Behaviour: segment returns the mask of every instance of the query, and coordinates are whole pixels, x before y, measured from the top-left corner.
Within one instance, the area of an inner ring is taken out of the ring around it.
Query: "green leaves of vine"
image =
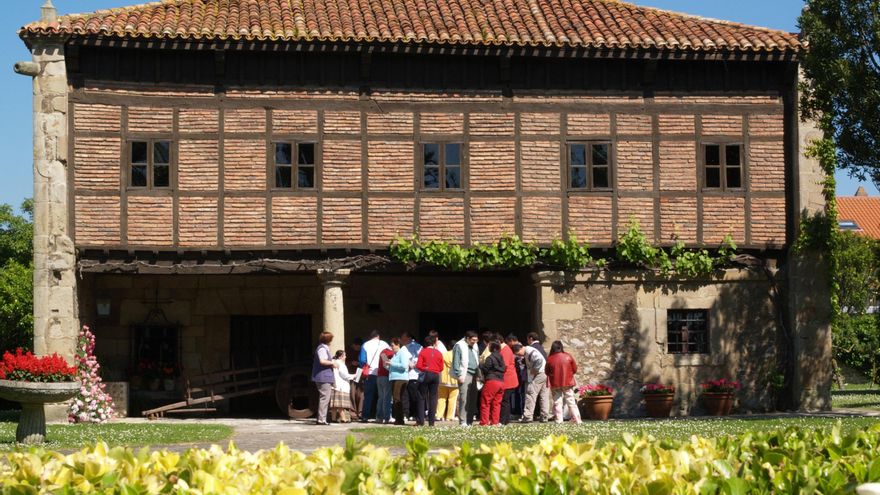
[[[569,271],[578,271],[588,267],[605,268],[609,261],[603,258],[595,259],[590,253],[590,244],[579,242],[574,234],[570,233],[566,239],[556,239],[546,248],[539,248],[533,243],[525,243],[516,235],[504,235],[498,242],[490,244],[475,244],[469,248],[443,241],[423,241],[416,235],[409,238],[398,238],[390,245],[390,256],[396,261],[409,265],[430,265],[454,271],[527,268],[539,263]],[[656,270],[665,276],[673,272],[688,277],[705,276],[730,263],[735,255],[736,246],[728,235],[714,255],[705,249],[696,250],[686,249],[684,243],[680,241],[669,250],[651,245],[641,231],[637,221],[632,220],[628,230],[620,236],[616,248],[617,260],[646,269]]]

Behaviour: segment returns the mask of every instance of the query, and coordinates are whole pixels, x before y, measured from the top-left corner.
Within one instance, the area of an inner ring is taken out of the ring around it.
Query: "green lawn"
[[[86,445],[92,445],[97,441],[103,441],[112,446],[150,446],[180,444],[220,442],[231,437],[233,430],[230,426],[211,424],[128,423],[111,423],[109,424],[90,424],[48,425],[45,448],[55,450],[62,449],[67,450],[78,449]],[[0,451],[7,451],[15,449],[15,432],[17,424],[17,412],[3,411],[0,415]]]
[[[475,427],[463,428],[456,426],[430,427],[374,427],[354,430],[366,441],[379,446],[402,447],[408,440],[418,437],[425,437],[432,447],[443,448],[459,446],[464,442],[489,445],[508,441],[516,446],[532,445],[549,435],[566,435],[570,440],[583,442],[596,439],[601,443],[618,440],[626,433],[636,434],[647,433],[659,439],[682,440],[695,435],[706,437],[737,434],[749,431],[760,431],[795,426],[810,429],[832,427],[840,422],[842,432],[867,428],[880,422],[880,418],[844,418],[791,417],[768,419],[731,419],[703,418],[656,420],[612,420],[601,422],[586,422],[581,425],[532,424],[528,425],[511,424],[505,427]]]
[[[855,408],[880,410],[880,389],[875,385],[868,383],[857,383],[859,384],[848,383],[843,390],[832,389],[832,403],[834,408]]]

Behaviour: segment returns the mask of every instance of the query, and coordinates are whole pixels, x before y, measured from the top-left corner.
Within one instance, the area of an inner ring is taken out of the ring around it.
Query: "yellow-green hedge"
[[[326,448],[307,456],[280,446],[272,450],[251,453],[230,449],[191,450],[184,454],[108,447],[103,443],[70,455],[38,450],[0,455],[0,481],[3,493],[219,493],[226,494],[255,493],[306,494],[362,493],[366,494],[405,493],[483,494],[494,493],[540,494],[599,493],[692,494],[795,493],[851,493],[857,484],[880,480],[880,426],[842,437],[836,428],[823,431],[784,430],[713,439],[692,438],[689,442],[669,442],[633,437],[599,447],[591,443],[571,444],[563,437],[548,438],[529,448],[515,449],[508,445],[458,449],[429,455],[427,443],[417,440],[407,446],[408,454],[396,457],[384,449],[358,445],[350,437],[345,447]]]

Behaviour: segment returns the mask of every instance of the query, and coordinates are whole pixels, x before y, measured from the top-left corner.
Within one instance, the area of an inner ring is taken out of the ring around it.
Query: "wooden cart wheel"
[[[292,419],[304,419],[314,416],[317,409],[317,400],[315,387],[310,380],[310,368],[288,368],[280,377],[276,386],[276,401],[282,412]]]

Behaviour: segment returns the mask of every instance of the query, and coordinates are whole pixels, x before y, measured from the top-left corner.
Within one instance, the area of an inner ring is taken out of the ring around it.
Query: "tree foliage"
[[[806,82],[802,84],[802,107],[805,117],[819,120],[824,131],[838,144],[838,159],[841,167],[860,179],[871,179],[880,185],[880,3],[876,0],[809,0],[798,22],[810,47],[801,57]]]
[[[31,200],[26,200],[22,205],[22,215],[16,214],[10,205],[0,205],[0,349],[14,349],[19,347],[30,350],[33,346],[33,280],[32,255],[33,232],[32,219],[33,205]]]
[[[876,299],[878,294],[880,270],[880,248],[877,241],[865,236],[861,236],[850,232],[841,232],[838,240],[837,253],[839,263],[836,271],[833,275],[837,282],[838,290],[838,301],[842,313],[851,314],[863,314]]]

